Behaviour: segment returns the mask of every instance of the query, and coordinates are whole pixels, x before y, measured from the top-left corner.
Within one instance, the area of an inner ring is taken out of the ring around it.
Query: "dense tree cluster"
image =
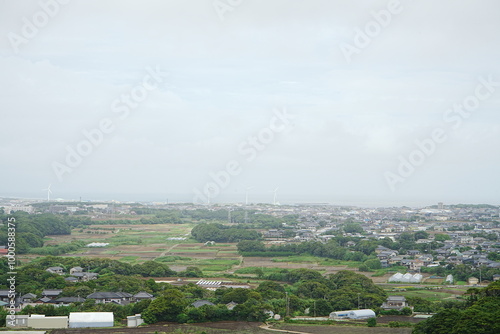
[[[333,239],[325,243],[313,241],[298,243],[290,243],[283,245],[275,245],[265,248],[264,247],[263,243],[256,242],[252,243],[242,242],[238,243],[237,247],[241,254],[245,256],[264,256],[271,257],[307,254],[334,259],[342,260],[363,261],[367,260],[368,256],[363,251],[351,250],[338,244],[336,240]],[[360,247],[360,249],[370,253],[371,248],[366,250]],[[376,247],[376,243],[374,243],[373,249]]]
[[[468,302],[465,308],[448,308],[440,311],[432,317],[416,325],[413,332],[415,334],[462,334],[475,333],[479,334],[500,333],[500,281],[497,281],[482,289],[472,289],[469,291],[470,295]]]
[[[56,235],[71,234],[71,227],[69,223],[65,221],[59,216],[51,214],[30,215],[27,213],[21,211],[17,211],[10,215],[0,214],[0,220],[3,224],[0,228],[0,245],[8,245],[7,238],[8,237],[7,230],[8,227],[7,220],[9,216],[10,222],[14,222],[16,226],[16,252],[19,254],[27,253],[29,249],[43,246],[43,238],[48,235]]]
[[[24,294],[30,292],[38,294],[44,289],[61,289],[68,286],[75,287],[71,283],[67,283],[62,275],[52,274],[46,271],[47,268],[53,266],[61,266],[67,274],[70,268],[79,266],[90,272],[99,273],[99,279],[77,284],[101,291],[106,291],[107,289],[114,288],[118,291],[134,292],[142,287],[138,282],[143,282],[137,277],[165,277],[172,276],[193,277],[197,275],[201,276],[201,271],[197,268],[188,268],[186,271],[177,273],[169,268],[166,264],[154,261],[147,261],[141,264],[132,265],[127,263],[109,259],[101,258],[88,258],[58,257],[48,256],[36,260],[19,268],[17,272],[18,291],[20,291]],[[0,258],[0,289],[7,289],[7,258]],[[129,283],[132,278],[134,283]]]
[[[200,223],[193,228],[191,232],[192,237],[200,242],[212,241],[219,242],[237,242],[241,240],[256,240],[261,238],[261,234],[254,230],[244,229],[246,228],[226,226],[221,224],[215,223]]]
[[[385,300],[386,294],[369,279],[362,275],[349,271],[342,271],[324,278],[318,271],[307,269],[284,270],[279,278],[287,283],[268,281],[263,282],[255,289],[227,288],[210,291],[199,287],[191,283],[178,288],[165,283],[157,283],[152,279],[145,279],[141,276],[170,275],[176,274],[162,263],[150,261],[136,265],[132,265],[114,260],[59,257],[48,256],[22,266],[18,270],[18,282],[17,291],[22,294],[30,292],[40,295],[43,289],[63,289],[62,296],[69,297],[84,297],[95,291],[121,291],[133,294],[143,290],[157,297],[151,302],[147,301],[125,306],[106,304],[95,304],[92,299],[66,307],[56,307],[45,305],[25,308],[23,312],[51,315],[66,315],[70,312],[79,311],[110,311],[115,313],[116,318],[120,319],[132,314],[142,313],[145,320],[150,323],[161,321],[194,322],[227,320],[262,321],[267,318],[267,310],[284,315],[287,313],[291,315],[305,314],[328,315],[331,311],[358,308],[358,300],[362,307],[376,308]],[[87,270],[100,273],[97,279],[86,282],[69,283],[65,281],[63,276],[46,272],[46,267],[58,265],[64,268],[66,272],[73,266],[79,266]],[[207,300],[214,304],[195,308],[192,303],[201,299]],[[186,272],[194,276],[202,274],[197,268],[187,268]],[[4,258],[0,262],[0,272],[7,272],[6,262]],[[238,304],[231,310],[225,305],[232,302]],[[5,282],[7,278],[0,274],[0,280]]]

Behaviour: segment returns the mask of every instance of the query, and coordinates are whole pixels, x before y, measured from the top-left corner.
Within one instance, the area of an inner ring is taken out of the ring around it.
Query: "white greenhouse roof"
[[[370,309],[363,309],[359,310],[353,310],[348,313],[353,314],[355,314],[357,316],[374,316],[376,315],[374,311]]]

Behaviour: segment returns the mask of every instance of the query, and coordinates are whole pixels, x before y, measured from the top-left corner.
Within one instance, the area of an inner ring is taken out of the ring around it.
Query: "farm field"
[[[279,324],[272,328],[291,331],[314,334],[327,334],[331,333],[348,334],[409,334],[412,332],[412,328],[400,328],[378,327],[354,326],[319,325],[285,324]]]
[[[50,334],[95,334],[93,333],[104,334],[130,333],[153,334],[173,333],[182,334],[186,333],[193,334],[199,334],[203,333],[210,334],[228,333],[251,334],[269,334],[273,332],[260,328],[261,323],[255,322],[244,322],[225,321],[221,322],[209,323],[187,324],[159,323],[154,325],[142,326],[135,328],[104,328],[100,329],[96,328],[90,329],[62,329],[52,330]]]
[[[352,261],[343,261],[306,255],[283,257],[243,257],[237,252],[236,243],[218,243],[214,245],[206,245],[191,239],[190,232],[195,224],[94,224],[82,229],[78,228],[73,230],[71,235],[65,235],[51,236],[45,239],[45,245],[54,245],[79,241],[86,243],[97,242],[110,243],[104,248],[93,248],[83,247],[74,252],[62,255],[73,257],[108,258],[122,261],[132,264],[153,260],[167,264],[170,268],[176,271],[183,271],[189,266],[195,266],[201,269],[206,277],[219,277],[225,274],[234,274],[253,281],[258,279],[258,272],[266,274],[284,269],[293,269],[304,268],[316,270],[324,274],[333,274],[341,270],[350,270],[358,272],[359,263]],[[449,298],[454,298],[464,292],[459,290],[452,292],[422,290],[401,292],[389,291],[399,285],[386,285],[387,280],[392,273],[387,269],[374,272],[359,272],[372,279],[374,283],[384,285],[389,294],[399,294],[407,296],[419,296],[433,300],[439,300]],[[27,261],[40,255],[31,254],[22,256],[23,261]],[[185,240],[173,240],[169,238],[185,238]]]
[[[360,263],[321,258],[313,256],[269,257],[248,257],[244,258],[237,253],[236,243],[226,244],[205,245],[190,238],[190,232],[194,224],[94,224],[81,229],[73,229],[71,235],[63,235],[51,236],[45,239],[45,245],[55,245],[79,241],[86,243],[99,242],[110,243],[104,248],[91,248],[83,247],[77,251],[62,255],[74,257],[108,258],[134,264],[140,263],[150,260],[160,261],[168,265],[175,271],[185,270],[189,266],[197,266],[208,276],[216,276],[228,273],[240,274],[252,278],[252,271],[256,268],[290,269],[305,268],[317,270],[325,274],[335,273],[340,270],[356,270]],[[23,256],[25,261],[40,256],[33,254]],[[385,282],[385,275],[374,279]],[[169,240],[169,238],[187,238],[184,240]],[[243,272],[239,271],[246,268],[255,268]],[[373,273],[363,273],[369,277]]]
[[[317,325],[278,324],[269,327],[271,330],[267,330],[268,327],[263,324],[258,322],[240,322],[224,321],[222,322],[191,324],[183,324],[161,323],[155,325],[143,326],[136,328],[78,329],[60,329],[52,330],[50,334],[84,334],[97,333],[106,334],[129,333],[157,334],[170,333],[183,333],[198,334],[202,333],[211,334],[225,333],[254,334],[263,334],[280,333],[272,330],[275,329],[292,331],[304,333],[319,334],[335,333],[346,334],[355,333],[370,334],[407,334],[411,333],[411,328],[399,328],[377,327],[369,328],[364,325],[360,326]]]
[[[387,295],[399,295],[407,297],[418,297],[423,298],[427,300],[432,301],[453,300],[460,299],[466,290],[462,289],[452,289],[446,288],[433,290],[429,290],[424,288],[408,287],[411,289],[406,289],[406,291],[403,291],[405,289],[397,289],[402,291],[394,291],[395,289],[386,289]]]

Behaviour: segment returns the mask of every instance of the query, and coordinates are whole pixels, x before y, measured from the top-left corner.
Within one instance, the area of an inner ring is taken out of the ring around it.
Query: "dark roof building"
[[[191,305],[196,308],[198,308],[204,305],[216,305],[211,302],[207,300],[200,300],[193,302]]]
[[[105,303],[128,304],[132,299],[132,294],[125,292],[95,292],[87,296],[87,299],[95,299],[97,304],[98,303]]]

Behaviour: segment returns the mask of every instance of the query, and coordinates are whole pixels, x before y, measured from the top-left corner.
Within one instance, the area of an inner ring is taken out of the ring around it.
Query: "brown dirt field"
[[[377,323],[386,324],[387,324],[391,321],[408,322],[414,323],[418,323],[426,319],[421,318],[416,318],[409,316],[381,316],[377,318]]]
[[[323,325],[295,325],[288,324],[284,325],[276,326],[276,329],[283,329],[291,331],[296,331],[305,333],[318,334],[328,334],[332,333],[347,334],[411,334],[412,330],[411,328],[400,328],[378,327],[354,326],[345,326]]]
[[[198,334],[204,331],[208,334],[229,333],[262,334],[268,334],[272,332],[258,328],[262,323],[252,322],[232,322],[228,321],[226,322],[192,324],[184,324],[162,323],[150,326],[142,326],[135,328],[119,328],[97,329],[62,329],[52,330],[50,334],[94,334],[92,333],[105,334],[134,333],[152,334],[156,331],[159,333],[185,333]]]
[[[377,284],[384,283],[386,283],[388,279],[389,279],[392,274],[387,274],[383,276],[378,277],[374,277],[370,276],[370,273],[364,273],[368,278],[372,279],[373,282]]]

